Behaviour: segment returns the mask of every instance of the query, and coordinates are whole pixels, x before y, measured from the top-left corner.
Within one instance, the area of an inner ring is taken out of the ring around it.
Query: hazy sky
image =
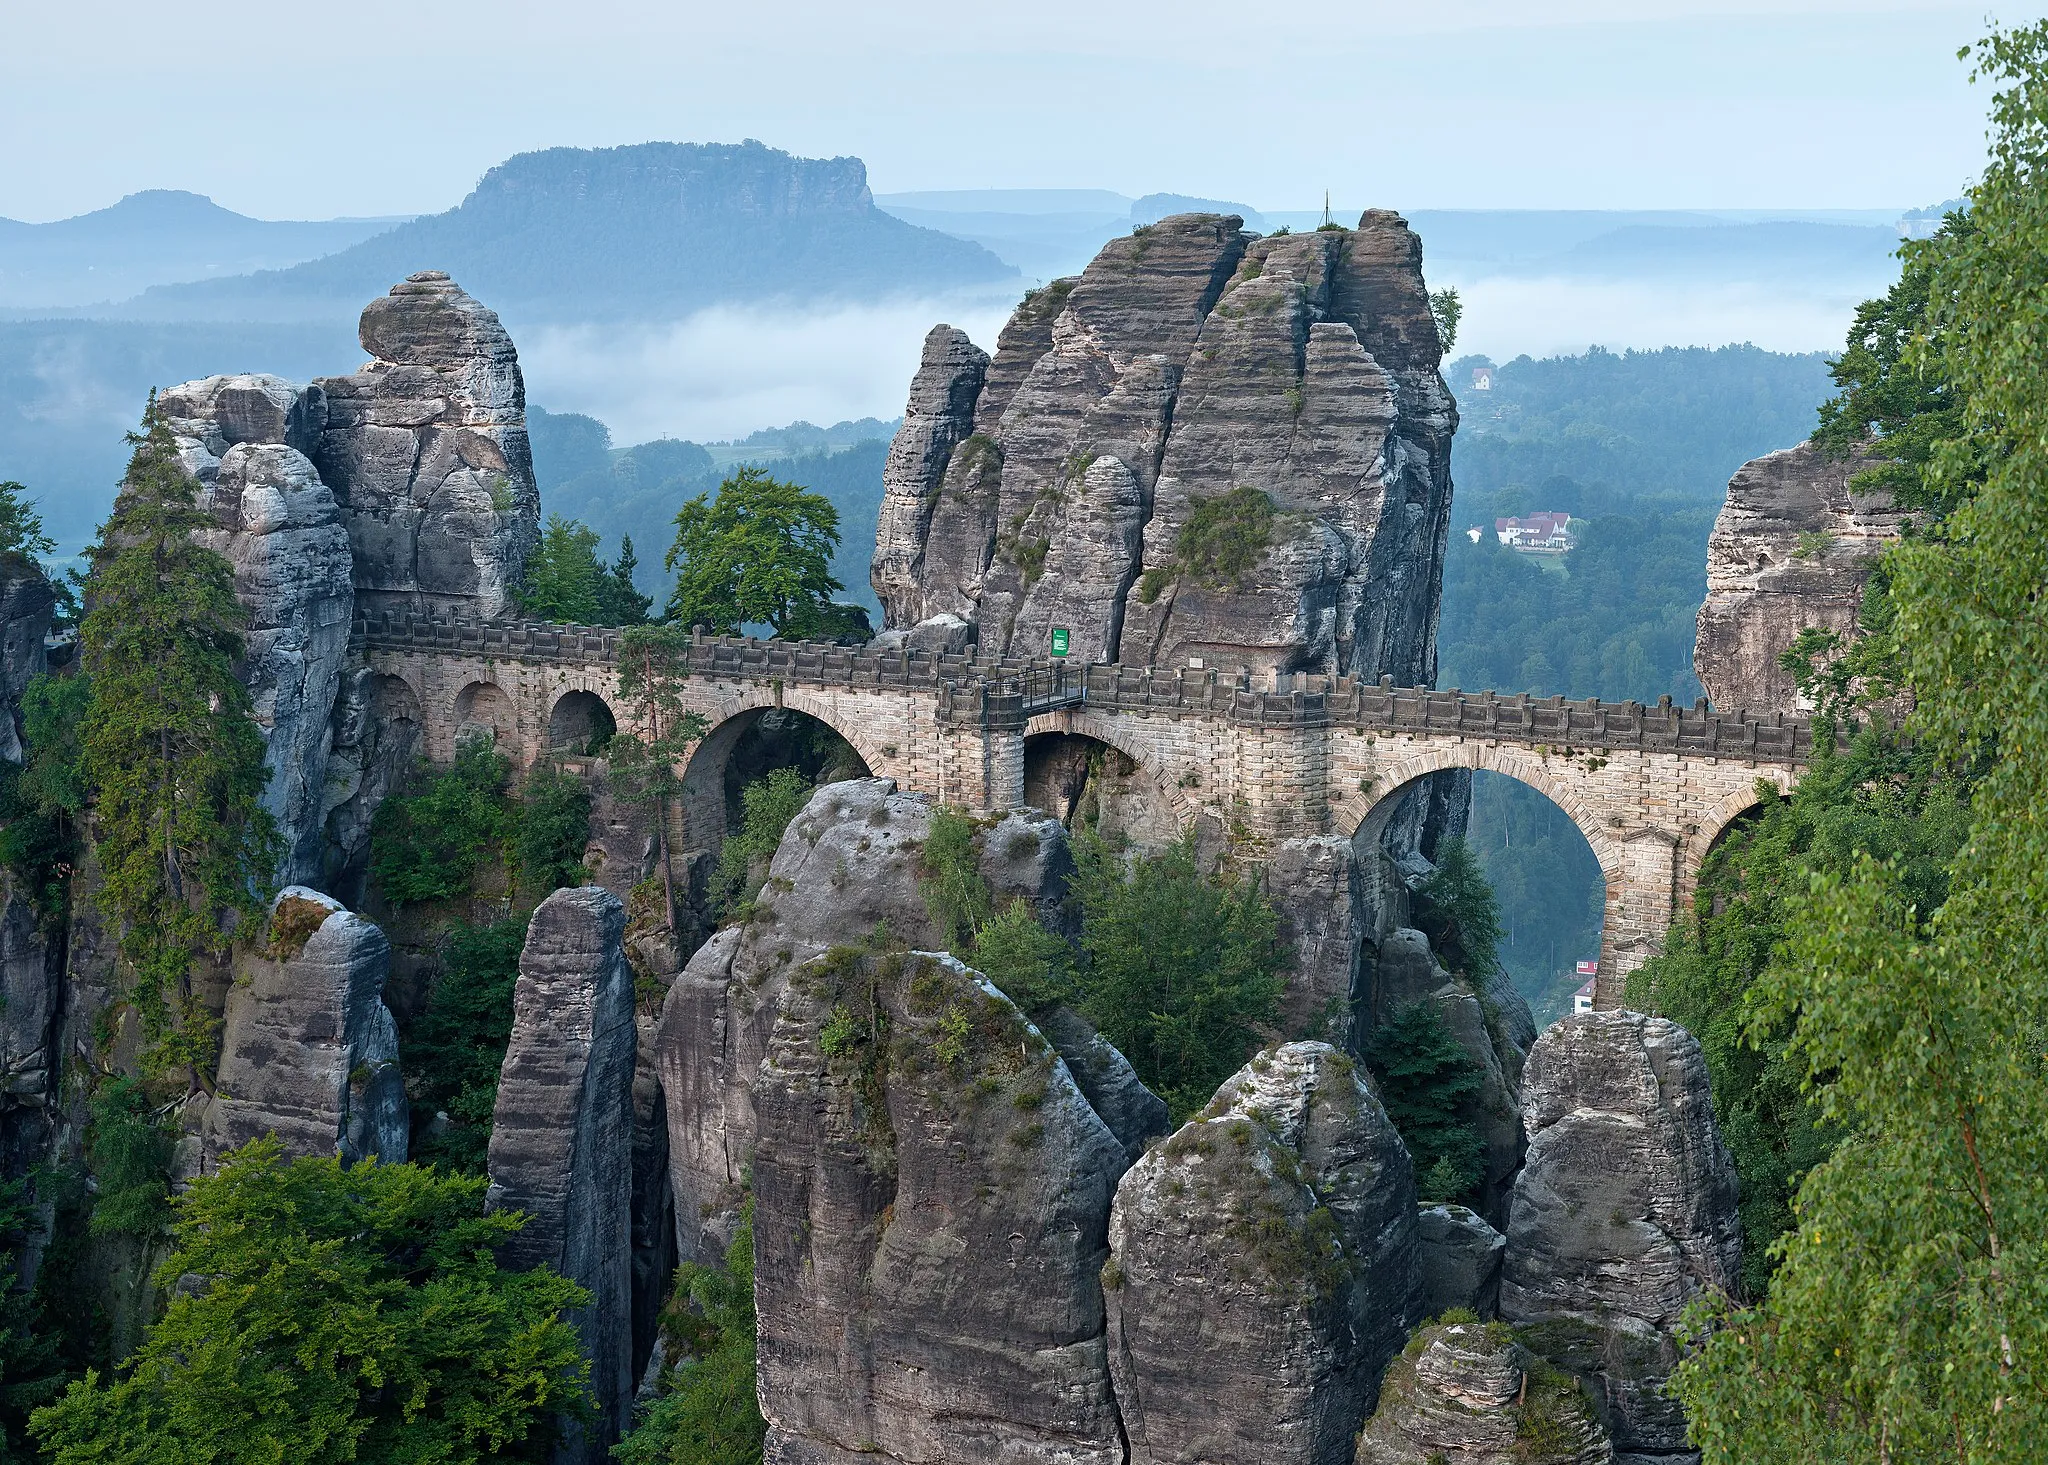
[[[741,6],[668,0],[356,0],[207,12],[142,0],[0,0],[0,215],[39,221],[88,210],[142,187],[186,187],[258,217],[372,215],[445,209],[506,155],[545,146],[757,139],[807,155],[859,154],[877,191],[956,187],[1059,186],[1198,193],[1274,208],[1314,206],[1328,187],[1341,207],[1893,207],[1951,198],[1979,164],[1987,99],[1954,52],[1983,31],[1985,6],[1863,0],[1354,0],[1277,9],[1240,0],[1041,0],[1028,6],[955,0],[761,0]],[[2016,24],[2040,15],[2038,3],[1998,13]]]

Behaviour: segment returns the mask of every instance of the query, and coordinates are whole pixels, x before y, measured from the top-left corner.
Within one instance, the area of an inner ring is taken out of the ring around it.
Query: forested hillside
[[[1439,634],[1439,686],[1652,702],[1664,694],[1687,704],[1702,693],[1691,667],[1695,619],[1705,592],[1706,543],[1731,473],[1747,459],[1803,441],[1831,387],[1825,358],[1733,346],[1514,360],[1493,371],[1491,391],[1471,390],[1473,357],[1449,368],[1462,419],[1454,451],[1456,488]],[[1542,1021],[1568,1009],[1575,961],[1597,956],[1602,883],[1590,850],[1564,813],[1532,789],[1484,773],[1475,782],[1472,840],[1500,897],[1505,931],[1501,957]],[[1559,557],[1521,554],[1498,544],[1492,521],[1537,510],[1561,510],[1586,521],[1571,552]]]

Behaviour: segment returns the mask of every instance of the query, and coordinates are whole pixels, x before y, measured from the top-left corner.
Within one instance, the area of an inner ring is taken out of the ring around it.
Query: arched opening
[[[1569,814],[1537,789],[1503,774],[1482,770],[1473,774],[1471,809],[1466,837],[1495,893],[1502,930],[1497,953],[1515,988],[1529,1004],[1539,1029],[1574,1010],[1575,995],[1591,978],[1581,965],[1599,961],[1607,892],[1606,877],[1587,838]]]
[[[1533,783],[1485,768],[1448,770],[1416,777],[1389,790],[1367,813],[1354,838],[1364,879],[1369,924],[1426,928],[1431,920],[1419,888],[1441,861],[1443,840],[1461,837],[1494,892],[1501,933],[1494,952],[1515,991],[1526,1001],[1539,1029],[1574,1010],[1574,998],[1599,962],[1608,891],[1607,874],[1587,834],[1573,816]]]
[[[464,687],[457,697],[454,710],[456,746],[477,735],[490,738],[500,751],[517,763],[521,761],[516,713],[510,698],[502,688],[492,682],[474,682]]]
[[[780,791],[871,775],[869,765],[847,739],[821,719],[792,708],[765,707],[745,710],[717,724],[695,748],[681,780],[686,848],[708,872],[715,870],[729,835],[747,831],[749,789],[766,789],[774,779]],[[757,841],[769,839],[765,829],[750,831]]]
[[[598,756],[617,731],[616,720],[610,708],[602,698],[588,691],[572,690],[562,695],[556,702],[550,714],[547,736],[547,747],[550,752],[581,756]]]
[[[1071,830],[1091,829],[1113,842],[1153,849],[1164,847],[1181,836],[1179,821],[1156,782],[1137,760],[1099,739],[1084,734],[1052,731],[1027,736],[1024,751],[1024,803],[1057,815]]]

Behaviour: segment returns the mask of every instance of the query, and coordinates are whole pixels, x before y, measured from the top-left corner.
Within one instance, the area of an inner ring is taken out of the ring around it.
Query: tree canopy
[[[1744,1004],[1750,1038],[1762,1044],[1782,1034],[1791,1074],[1844,1140],[1801,1180],[1767,1295],[1753,1307],[1707,1309],[1719,1327],[1681,1370],[1677,1384],[1707,1461],[2034,1460],[2048,1429],[2048,1052],[2040,1017],[2048,1003],[2048,675],[2048,624],[2038,608],[2048,557],[2048,271],[2048,24],[1991,34],[1976,50],[1977,74],[1995,82],[1991,160],[1969,199],[1970,224],[1936,262],[1927,297],[1934,328],[1917,330],[1899,357],[1910,368],[1944,372],[1961,406],[1955,435],[1936,434],[1922,468],[1929,517],[1886,556],[1899,676],[1913,692],[1912,736],[1940,768],[1975,770],[1967,837],[1948,870],[1945,898],[1915,879],[1913,859],[1857,848],[1845,868],[1794,868],[1782,950],[1759,975]]]
[[[175,1244],[156,1274],[170,1301],[125,1374],[111,1379],[92,1372],[32,1418],[31,1429],[55,1465],[251,1465],[542,1459],[551,1440],[551,1417],[585,1409],[588,1364],[564,1312],[587,1303],[588,1293],[544,1267],[516,1273],[499,1269],[493,1250],[525,1222],[518,1213],[484,1214],[484,1179],[445,1175],[409,1163],[344,1166],[334,1158],[284,1161],[276,1139],[265,1137],[224,1158],[219,1173],[198,1178],[176,1203]]]
[[[666,620],[686,629],[701,625],[716,633],[737,634],[747,624],[766,625],[777,637],[803,637],[835,626],[833,595],[845,587],[829,571],[840,538],[838,512],[826,498],[774,478],[763,469],[744,465],[718,486],[715,499],[699,493],[675,515],[676,536],[664,564],[677,578],[666,608]]]
[[[152,396],[119,499],[91,556],[86,612],[81,628],[82,662],[93,689],[80,734],[83,774],[94,795],[96,850],[103,879],[99,897],[119,928],[121,953],[136,970],[132,999],[163,1060],[206,1066],[212,1026],[192,997],[191,966],[199,956],[224,950],[235,920],[259,920],[278,845],[274,823],[258,801],[268,776],[249,693],[237,674],[247,622],[227,559],[194,540],[213,520],[196,506],[196,484],[178,462],[175,440]]]
[[[653,602],[633,585],[638,561],[630,536],[623,537],[618,560],[607,566],[598,555],[599,535],[581,523],[551,513],[536,546],[526,561],[518,602],[524,614],[549,622],[603,626],[644,625]]]

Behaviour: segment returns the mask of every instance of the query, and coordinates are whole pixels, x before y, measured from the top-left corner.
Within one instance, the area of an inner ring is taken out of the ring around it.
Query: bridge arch
[[[547,718],[545,747],[550,751],[592,754],[617,731],[617,719],[609,703],[597,693],[583,688],[569,688],[556,698]]]
[[[487,733],[493,738],[496,748],[517,766],[525,762],[517,709],[510,695],[496,681],[476,680],[468,683],[458,693],[453,707],[454,741],[457,746],[468,736],[480,732]]]
[[[893,768],[905,750],[878,744],[867,729],[843,725],[847,721],[823,700],[785,687],[778,696],[773,688],[748,687],[745,691],[720,694],[711,710],[704,713],[712,726],[691,749],[682,771],[684,839],[687,848],[716,850],[723,841],[728,827],[727,773],[734,754],[748,734],[757,731],[772,713],[797,713],[829,730],[851,747],[869,775],[896,776]]]
[[[1410,792],[1430,774],[1458,769],[1493,772],[1539,792],[1565,814],[1583,836],[1600,871],[1604,887],[1595,1002],[1602,1007],[1619,1006],[1624,977],[1657,949],[1668,929],[1675,906],[1678,851],[1674,837],[1650,827],[1623,827],[1612,817],[1603,822],[1572,775],[1575,770],[1516,746],[1470,741],[1415,751],[1383,769],[1367,790],[1350,792],[1332,801],[1332,828],[1376,844]]]
[[[1699,875],[1709,854],[1735,823],[1762,803],[1764,796],[1757,783],[1769,783],[1781,795],[1788,794],[1798,781],[1796,770],[1773,766],[1756,769],[1758,782],[1723,797],[1686,834],[1676,897],[1676,910],[1687,910],[1697,887]]]
[[[1417,780],[1437,772],[1458,769],[1495,772],[1531,787],[1562,809],[1586,838],[1602,870],[1612,879],[1624,866],[1622,843],[1603,825],[1577,790],[1548,767],[1544,761],[1515,746],[1466,742],[1417,752],[1383,770],[1367,790],[1348,792],[1333,801],[1331,815],[1334,830],[1376,838],[1400,807],[1401,798]]]
[[[1106,715],[1081,708],[1040,714],[1029,719],[1024,730],[1027,760],[1034,740],[1054,735],[1088,739],[1122,755],[1135,766],[1178,831],[1185,832],[1192,828],[1201,811],[1185,790],[1182,779],[1171,776],[1171,763],[1139,735],[1145,728],[1127,719]]]

